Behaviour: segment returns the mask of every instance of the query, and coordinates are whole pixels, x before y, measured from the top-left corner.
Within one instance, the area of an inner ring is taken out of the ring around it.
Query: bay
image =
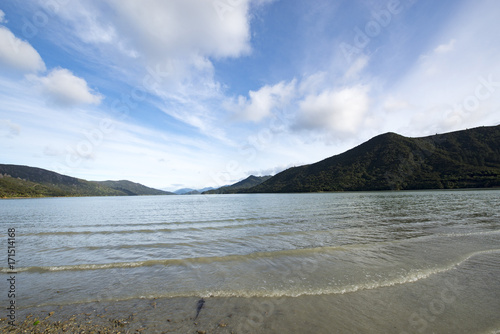
[[[326,333],[335,328],[340,332],[462,332],[493,333],[500,328],[500,190],[462,190],[458,191],[430,191],[182,196],[68,198],[0,200],[1,238],[6,240],[8,227],[16,229],[17,302],[21,310],[49,307],[83,305],[87,303],[125,303],[138,300],[162,300],[166,309],[180,300],[206,298],[212,317],[234,309],[246,310],[231,318],[239,332],[264,332],[297,331],[302,325],[306,332]],[[181,307],[172,312],[184,320],[192,315]],[[3,283],[9,274],[5,259],[1,270]],[[163,320],[150,316],[148,322],[162,324]],[[181,333],[189,327],[178,327]]]

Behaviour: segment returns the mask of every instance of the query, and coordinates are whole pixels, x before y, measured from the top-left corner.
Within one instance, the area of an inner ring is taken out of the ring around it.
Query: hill
[[[419,138],[409,138],[393,133],[380,135],[348,151],[313,164],[288,169],[276,175],[267,181],[248,190],[250,192],[310,192],[333,191],[389,190],[477,188],[500,187],[500,126],[483,127]]]
[[[0,164],[0,198],[23,197],[48,197],[71,196],[118,196],[141,195],[166,195],[170,193],[146,187],[142,185],[128,181],[102,181],[104,182],[91,181],[75,178],[39,168],[25,166]]]
[[[270,179],[273,176],[262,176],[260,177],[252,175],[247,178],[232,185],[223,187],[216,189],[203,192],[203,194],[232,194],[236,193],[243,192],[264,182]]]
[[[173,193],[168,192],[161,190],[156,189],[147,187],[141,184],[132,182],[127,180],[122,180],[118,181],[90,181],[92,182],[103,185],[116,190],[123,192],[127,195],[131,196],[146,195],[172,195]]]
[[[200,189],[184,188],[174,191],[175,194],[180,195],[197,195],[207,191],[215,189],[211,187],[205,187],[207,188]]]
[[[183,189],[179,189],[173,192],[176,193],[174,194],[181,195],[186,194],[197,190],[189,188],[181,188]]]

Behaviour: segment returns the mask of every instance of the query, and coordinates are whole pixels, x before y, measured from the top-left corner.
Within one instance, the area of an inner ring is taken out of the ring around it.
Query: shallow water
[[[232,318],[238,332],[277,332],[281,331],[327,333],[385,332],[404,333],[495,333],[500,325],[500,190],[481,190],[396,192],[182,196],[79,198],[59,198],[0,201],[1,238],[7,240],[7,228],[16,228],[17,303],[22,311],[38,306],[77,305],[86,302],[123,302],[141,299],[166,298],[163,303],[175,305],[176,301],[206,298],[206,306],[199,317],[238,310]],[[180,318],[190,318],[194,306],[172,310]],[[1,270],[3,283],[8,274],[6,255]],[[150,314],[150,323],[164,322]],[[2,293],[4,305],[8,302]]]

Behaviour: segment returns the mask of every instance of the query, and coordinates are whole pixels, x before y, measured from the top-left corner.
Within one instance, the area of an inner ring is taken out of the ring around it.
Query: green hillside
[[[252,175],[247,178],[232,185],[219,188],[203,192],[203,194],[232,194],[242,192],[258,185],[266,181],[272,177],[270,176],[262,176],[260,177]]]
[[[409,138],[393,133],[380,135],[346,152],[313,164],[291,168],[280,173],[263,183],[250,189],[250,192],[307,192],[340,191],[384,190],[477,188],[500,187],[500,126],[483,127],[420,138]]]
[[[99,182],[91,181],[75,178],[39,168],[16,165],[8,165],[0,164],[0,198],[37,197],[87,196],[116,196],[139,195],[166,195],[171,193],[165,192],[128,181],[109,181]]]
[[[93,182],[122,192],[128,195],[134,196],[139,195],[175,195],[172,193],[147,187],[141,184],[125,180],[118,181],[95,181]]]

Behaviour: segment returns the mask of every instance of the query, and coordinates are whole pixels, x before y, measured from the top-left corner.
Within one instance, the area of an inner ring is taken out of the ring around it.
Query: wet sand
[[[3,317],[0,322],[0,332],[19,333],[155,333],[238,333],[237,324],[232,317],[237,309],[232,311],[227,299],[208,298],[206,303],[195,321],[198,298],[165,298],[163,299],[142,299],[113,302],[88,303],[64,306],[47,306],[18,311],[15,328],[7,324],[7,320]]]
[[[499,276],[493,270],[479,275],[477,271],[480,261],[471,261],[453,270],[410,283],[344,293],[275,298],[269,297],[250,298],[238,297],[204,297],[205,303],[196,319],[199,297],[160,298],[156,299],[138,299],[109,302],[99,302],[62,306],[48,306],[19,310],[17,314],[18,326],[12,333],[207,333],[394,333],[398,334],[419,333],[464,333],[495,334],[500,333],[500,303]],[[8,332],[9,327],[4,318],[0,325],[1,332]],[[487,254],[490,260],[496,263],[496,254]]]

